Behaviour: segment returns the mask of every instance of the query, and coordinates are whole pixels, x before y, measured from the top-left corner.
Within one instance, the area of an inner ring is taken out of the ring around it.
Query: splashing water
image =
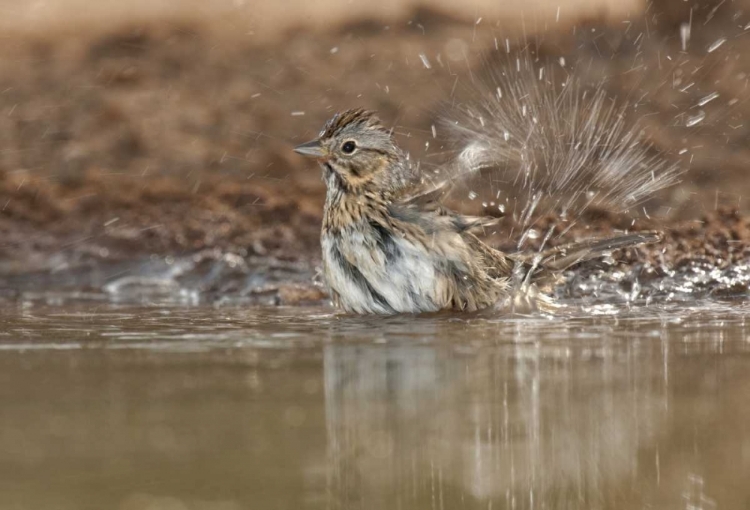
[[[584,87],[572,74],[559,81],[551,64],[545,67],[544,79],[539,80],[539,66],[525,58],[520,67],[506,66],[492,75],[493,85],[486,91],[481,91],[482,99],[460,110],[455,121],[445,123],[459,139],[463,148],[455,162],[457,175],[471,174],[487,169],[498,171],[516,190],[516,198],[528,205],[533,197],[541,195],[547,205],[537,212],[546,213],[554,210],[570,214],[580,213],[588,207],[594,206],[620,212],[633,208],[661,189],[675,183],[681,171],[645,141],[638,122],[628,123],[627,105],[619,105],[607,96],[602,86]],[[505,100],[500,100],[496,89],[501,89]],[[528,223],[533,223],[533,217],[529,216]]]
[[[688,43],[690,39],[691,31],[691,23],[682,23],[680,26],[680,31],[681,45],[682,51],[686,51]]]
[[[692,127],[698,124],[704,120],[706,116],[705,112],[701,110],[696,115],[688,117],[686,124],[687,127]]]
[[[721,95],[717,92],[712,92],[712,93],[705,96],[699,100],[698,105],[699,106],[703,106],[707,104],[715,99],[716,99]]]
[[[570,65],[563,69],[550,63],[536,63],[527,54],[526,58],[514,58],[508,64],[492,71],[488,85],[479,87],[480,100],[455,108],[446,126],[460,142],[460,151],[451,170],[455,176],[477,175],[487,170],[507,187],[514,215],[522,225],[517,248],[522,249],[538,219],[553,212],[572,221],[589,207],[625,213],[650,198],[658,191],[675,183],[682,171],[646,141],[639,119],[631,119],[628,104],[620,104],[608,97],[603,84],[585,85],[575,77],[575,67]],[[550,231],[544,238],[545,242],[553,237]]]
[[[725,43],[727,39],[723,37],[711,44],[707,50],[708,53],[712,53],[720,47]]]

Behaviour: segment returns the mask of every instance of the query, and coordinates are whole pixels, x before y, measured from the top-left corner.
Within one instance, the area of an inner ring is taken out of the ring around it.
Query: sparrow
[[[604,239],[593,239],[532,253],[506,253],[488,246],[478,237],[484,230],[497,224],[502,218],[469,216],[450,210],[441,203],[451,186],[450,180],[433,184],[421,179],[418,168],[394,142],[391,131],[384,126],[373,112],[363,109],[352,109],[333,115],[316,139],[293,148],[296,153],[316,159],[321,166],[326,189],[321,235],[323,273],[334,305],[349,313],[373,314],[421,313],[448,310],[467,312],[519,304],[519,289],[523,289],[524,303],[550,302],[542,290],[548,291],[564,270],[577,263],[620,248],[659,241],[659,232],[642,232]]]

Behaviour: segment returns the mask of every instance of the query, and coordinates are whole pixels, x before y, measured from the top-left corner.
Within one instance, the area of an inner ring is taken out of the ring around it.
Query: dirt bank
[[[317,169],[290,151],[293,144],[313,136],[334,111],[361,105],[376,109],[395,130],[399,142],[426,165],[439,164],[446,154],[432,138],[431,127],[445,110],[446,101],[472,101],[472,84],[495,60],[495,37],[504,50],[503,30],[478,31],[476,23],[424,10],[386,26],[377,21],[337,24],[327,30],[299,30],[280,41],[265,41],[223,33],[209,22],[151,20],[110,31],[16,37],[4,48],[0,78],[0,221],[2,265],[6,288],[20,285],[24,275],[46,275],[150,257],[177,257],[207,250],[302,263],[311,279],[319,257],[317,239],[324,190]],[[747,86],[750,70],[750,39],[743,36],[747,21],[736,5],[711,5],[694,9],[690,38],[679,37],[686,14],[673,4],[651,6],[647,15],[630,19],[562,24],[534,35],[528,44],[508,38],[509,51],[556,61],[561,57],[585,80],[602,82],[613,99],[632,105],[633,114],[645,121],[646,136],[664,156],[682,165],[686,172],[680,184],[660,194],[648,218],[638,211],[631,219],[602,212],[585,217],[559,241],[626,228],[658,228],[669,232],[663,246],[641,249],[652,261],[672,266],[703,259],[722,267],[746,257],[750,157]],[[475,211],[479,204],[457,200],[454,205]],[[492,242],[513,246],[501,233]],[[625,258],[635,262],[635,251]]]

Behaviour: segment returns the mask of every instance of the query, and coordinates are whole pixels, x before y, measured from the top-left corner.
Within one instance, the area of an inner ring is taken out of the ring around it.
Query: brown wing
[[[442,200],[449,194],[453,187],[454,181],[446,180],[436,184],[427,186],[420,184],[408,189],[392,206],[393,210],[400,210],[411,216],[421,213],[433,213],[441,217],[449,217],[455,229],[460,232],[484,233],[484,229],[497,225],[502,217],[487,217],[463,215],[447,208],[442,204]]]
[[[407,190],[404,195],[400,198],[399,203],[406,207],[416,207],[422,210],[435,210],[441,207],[440,201],[450,192],[452,185],[450,181],[443,181],[435,185],[426,186],[421,184],[415,186]]]
[[[490,277],[498,279],[503,278],[507,278],[511,275],[515,261],[504,253],[498,250],[492,248],[483,242],[474,235],[468,232],[462,235],[472,249],[481,256],[484,266]]]

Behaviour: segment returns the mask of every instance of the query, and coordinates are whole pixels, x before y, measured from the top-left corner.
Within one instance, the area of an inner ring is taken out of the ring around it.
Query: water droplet
[[[680,26],[680,30],[681,46],[683,51],[686,51],[687,45],[689,41],[690,37],[691,28],[690,23],[682,23]]]
[[[423,64],[426,69],[431,69],[431,65],[430,62],[427,57],[424,53],[420,53],[419,56],[419,57]]]
[[[701,110],[697,115],[688,118],[686,124],[687,127],[691,127],[696,125],[698,124],[705,119],[705,112]]]
[[[698,103],[699,106],[703,106],[709,102],[719,97],[719,93],[718,92],[714,92],[700,99]]]
[[[727,39],[724,37],[722,37],[710,45],[707,51],[709,53],[711,53],[717,49],[725,43]]]

